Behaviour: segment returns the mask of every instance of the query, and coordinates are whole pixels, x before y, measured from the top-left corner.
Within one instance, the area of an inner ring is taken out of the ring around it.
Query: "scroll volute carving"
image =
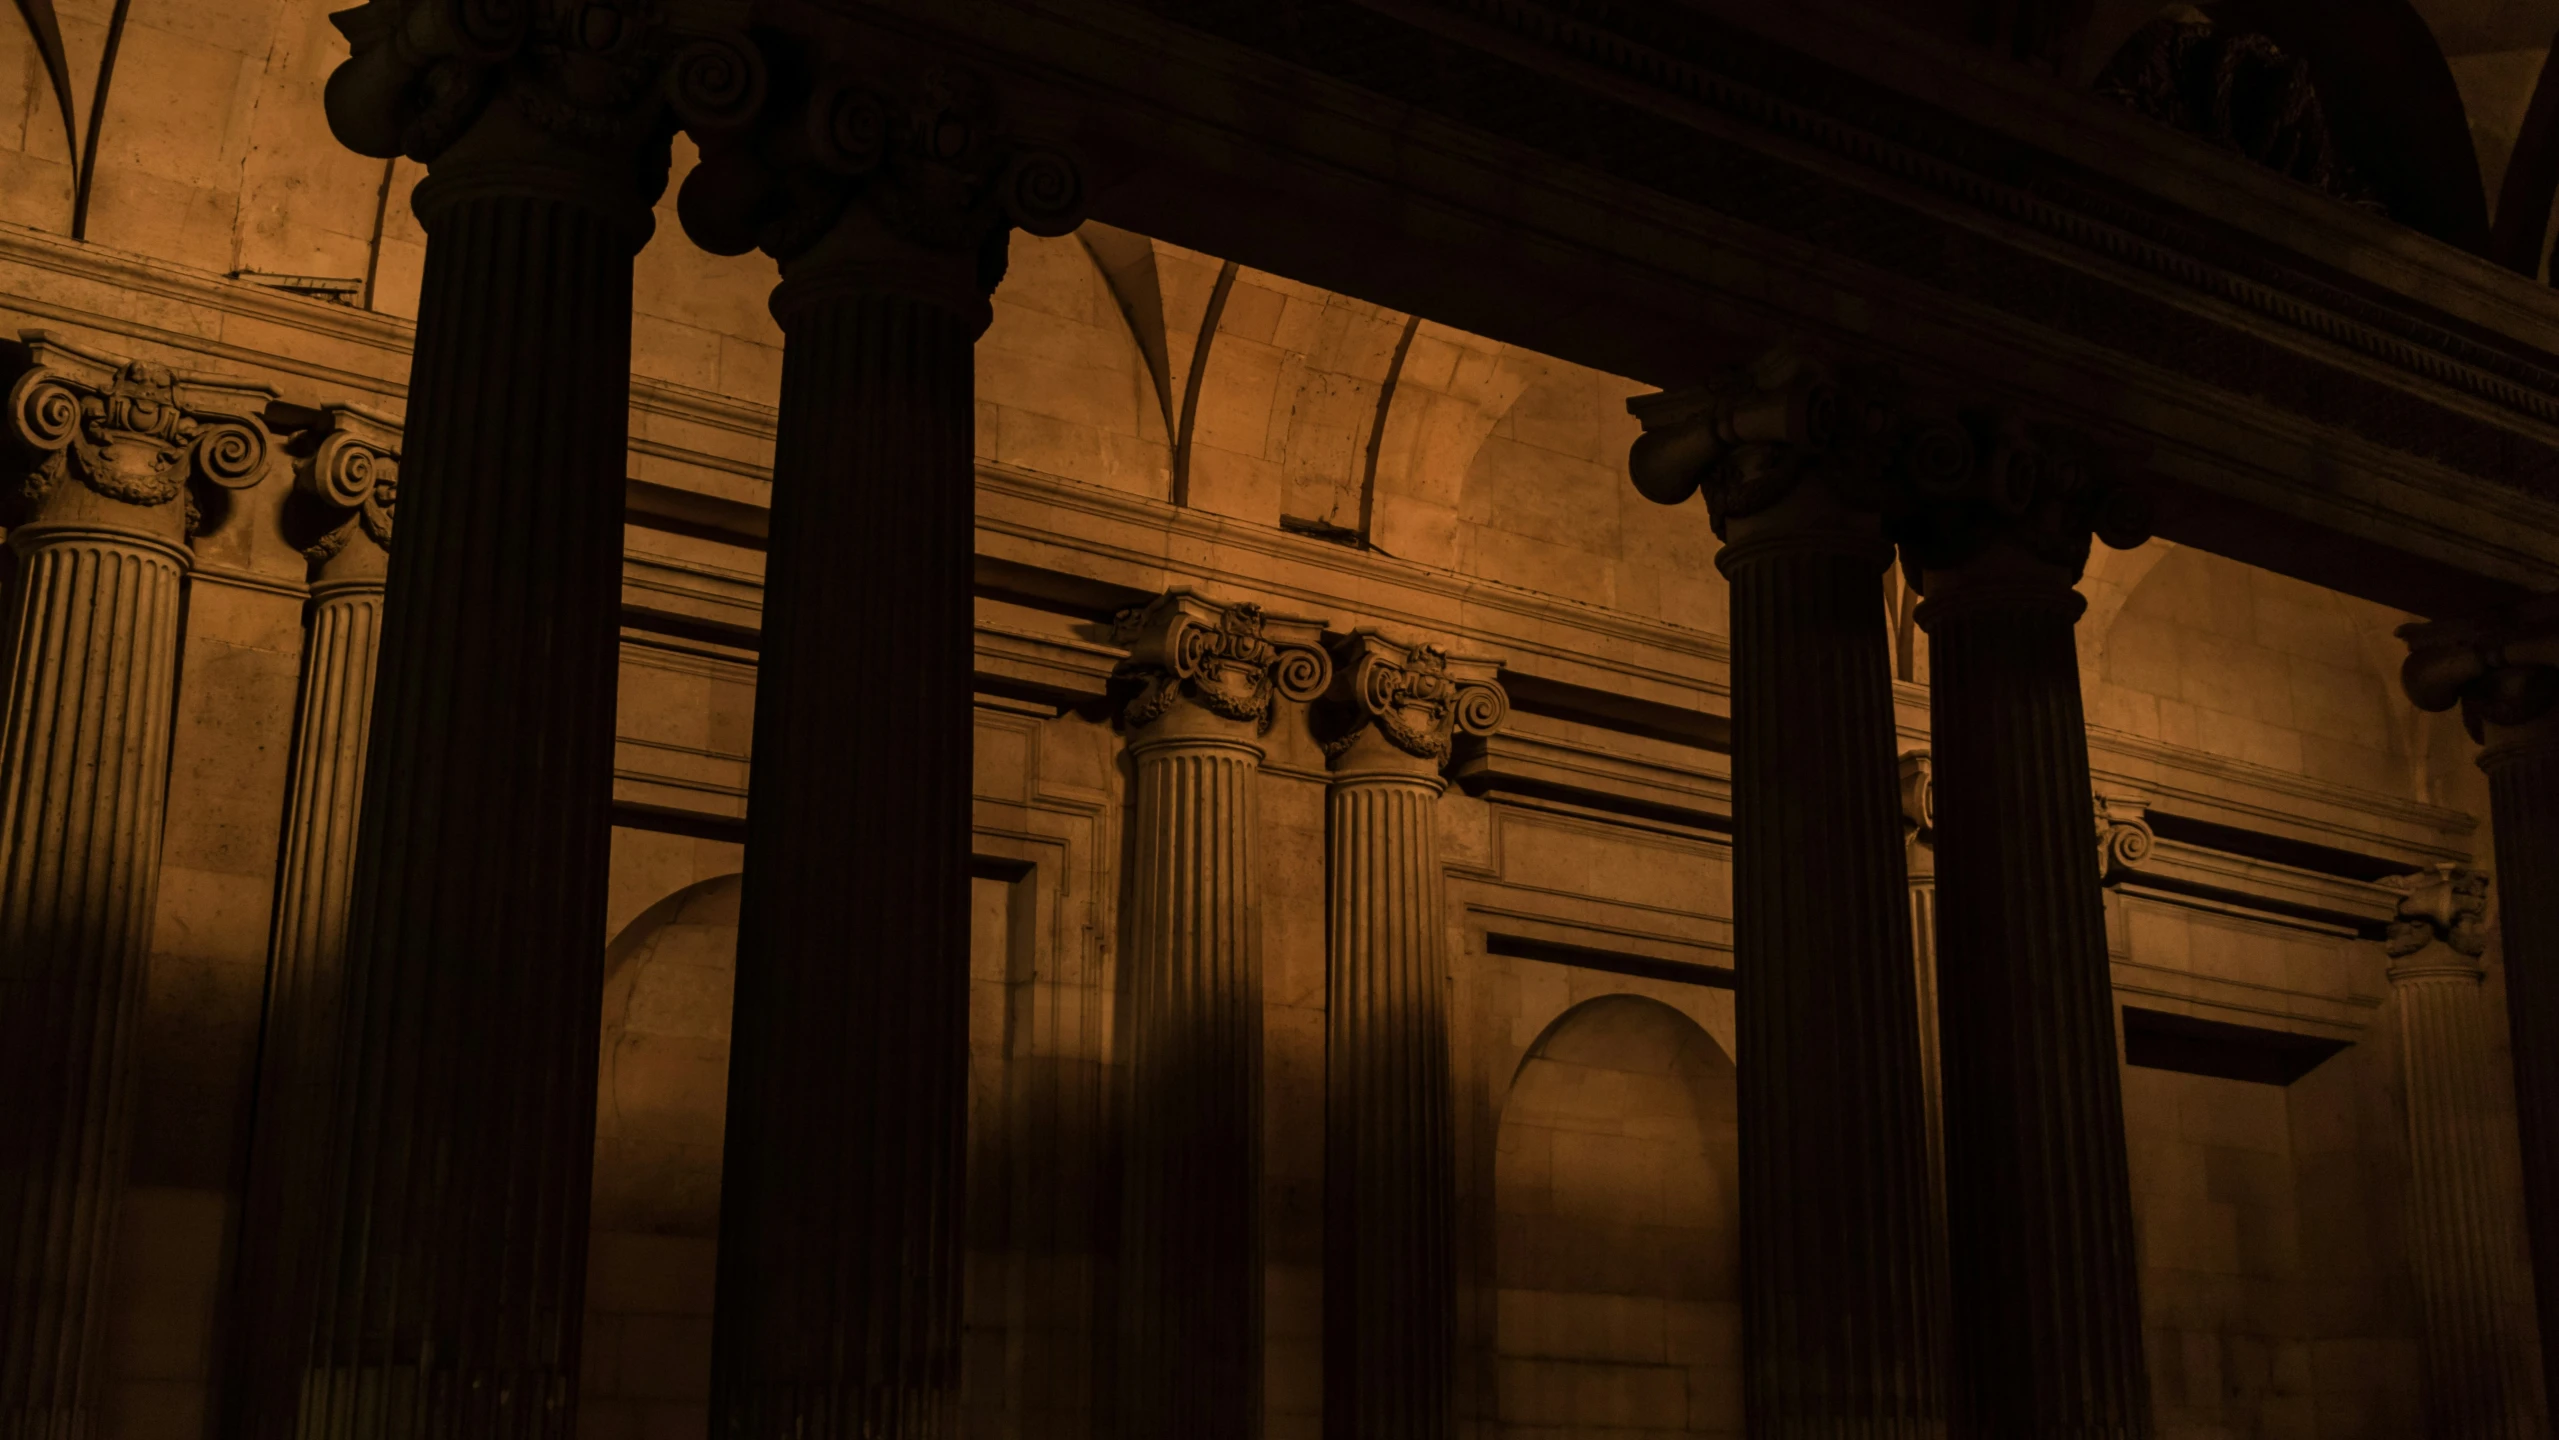
[[[2407,695],[2421,709],[2435,713],[2460,705],[2466,727],[2474,740],[2485,740],[2488,726],[2517,727],[2539,721],[2559,708],[2559,594],[2479,617],[2409,624],[2396,632],[2411,648],[2400,675]]]
[[[1847,491],[1841,498],[1863,498],[1853,472],[1874,447],[1886,418],[1873,410],[1867,390],[1841,384],[1825,366],[1791,352],[1779,351],[1703,385],[1629,399],[1628,408],[1644,427],[1629,455],[1630,472],[1639,493],[1658,504],[1676,505],[1702,493],[1717,537],[1724,538],[1730,521],[1766,510],[1790,494],[1809,475],[1819,475]]]
[[[669,162],[668,139],[677,122],[710,127],[741,123],[763,103],[762,54],[733,28],[736,8],[713,0],[367,0],[330,16],[352,50],[326,83],[325,108],[332,131],[350,150],[380,158],[404,156],[430,165],[446,158],[493,111],[502,112],[503,130],[478,151],[494,170],[583,172],[567,183],[594,186],[613,208],[627,212],[636,243],[648,234],[646,208],[663,191]]]
[[[1402,645],[1365,629],[1345,637],[1333,647],[1334,675],[1317,720],[1324,751],[1338,768],[1369,758],[1404,757],[1433,772],[1449,760],[1457,735],[1490,736],[1506,721],[1509,702],[1497,682],[1498,666],[1491,661],[1454,657],[1434,644]]]
[[[171,539],[196,532],[208,508],[227,506],[226,493],[253,487],[264,478],[277,447],[260,415],[275,395],[271,388],[200,376],[148,361],[128,360],[79,347],[47,331],[26,331],[12,348],[17,372],[7,398],[7,438],[25,467],[13,510],[21,522],[77,519],[137,528]]]
[[[2385,946],[2391,957],[2400,959],[2415,955],[2439,941],[2461,956],[2476,958],[2485,952],[2488,934],[2486,919],[2489,876],[2451,863],[2441,863],[2432,874],[2411,874],[2391,883],[2407,891],[2386,931]]]
[[[1930,429],[1943,438],[1927,457],[1907,455],[1886,486],[1886,529],[1901,547],[1907,572],[1922,586],[1926,571],[1959,569],[1995,546],[2009,546],[2076,579],[2085,568],[2093,540],[2116,549],[2135,549],[2151,536],[2152,512],[2146,492],[2124,479],[2092,439],[2064,426],[2028,422],[1993,412],[1977,411],[1944,417]]]
[[[888,254],[902,260],[898,280],[907,288],[954,289],[949,302],[975,311],[1002,276],[1010,230],[1051,237],[1069,234],[1084,218],[1083,166],[1027,107],[962,68],[871,46],[856,61],[831,42],[765,33],[761,63],[773,80],[751,103],[723,106],[717,115],[686,119],[704,157],[679,190],[678,211],[689,236],[713,253],[738,254],[757,248],[783,262],[789,275],[853,214],[864,239],[850,258],[876,263]]]
[[[2148,800],[2143,796],[2099,793],[2092,796],[2098,870],[2102,883],[2118,883],[2147,862],[2156,844],[2154,833],[2146,818]]]
[[[1121,715],[1124,726],[1134,733],[1183,710],[1227,721],[1251,723],[1257,734],[1269,731],[1280,699],[1304,703],[1323,693],[1331,680],[1332,666],[1322,647],[1319,621],[1269,615],[1256,603],[1221,604],[1178,589],[1144,608],[1125,613],[1119,621],[1119,642],[1132,652],[1119,671],[1120,686],[1131,694]]]
[[[398,495],[400,422],[357,406],[300,407],[280,404],[269,408],[270,424],[292,436],[286,448],[293,462],[294,497],[288,510],[287,526],[308,560],[325,570],[361,536],[373,552],[387,552],[391,547]]]

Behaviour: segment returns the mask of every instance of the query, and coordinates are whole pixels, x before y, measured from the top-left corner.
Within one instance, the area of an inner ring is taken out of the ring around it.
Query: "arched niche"
[[[600,1027],[597,1127],[580,1432],[596,1436],[629,1437],[699,1425],[707,1398],[718,1214],[740,878],[731,874],[684,887],[641,912],[609,945]]]
[[[1585,1001],[1556,1020],[1525,1053],[1501,1109],[1495,1160],[1496,1393],[1499,1425],[1507,1432],[1587,1436],[1738,1436],[1741,1432],[1738,1149],[1735,1073],[1731,1057],[1695,1021],[1657,1000],[1619,993]]]
[[[2117,578],[2116,611],[2095,634],[2083,634],[2089,719],[2097,725],[2331,782],[2411,796],[2419,789],[2411,771],[2413,710],[2396,695],[2394,626],[2406,617],[2383,607],[2198,550],[2148,546],[2158,555],[2146,569],[2126,568]]]
[[[716,1233],[740,877],[732,875],[700,882],[668,896],[632,922],[609,948],[600,1037],[594,1228],[707,1237]]]

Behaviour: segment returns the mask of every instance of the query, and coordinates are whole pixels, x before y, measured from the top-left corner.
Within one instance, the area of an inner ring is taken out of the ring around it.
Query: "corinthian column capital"
[[[2432,974],[2451,974],[2478,980],[2485,971],[2478,958],[2484,953],[2488,936],[2486,915],[2490,878],[2486,874],[2449,863],[2439,864],[2433,873],[2410,874],[2390,883],[2407,891],[2386,931],[2385,946],[2393,961],[2391,977],[2397,980]]]
[[[1004,274],[1007,236],[1017,228],[1042,236],[1064,236],[1082,221],[1085,192],[1081,165],[1018,102],[962,67],[866,45],[858,56],[834,38],[774,36],[762,42],[794,50],[766,67],[779,79],[747,105],[725,108],[714,122],[691,125],[704,157],[679,193],[679,213],[689,236],[715,254],[761,249],[782,263],[786,280],[772,303],[786,330],[806,307],[848,294],[890,292],[939,304],[982,330],[988,321],[987,298]]]
[[[1268,615],[1257,603],[1220,604],[1181,588],[1119,618],[1120,643],[1133,652],[1120,668],[1121,678],[1137,688],[1121,715],[1127,730],[1138,734],[1184,712],[1234,725],[1249,724],[1256,735],[1269,731],[1278,699],[1308,702],[1325,692],[1333,667],[1321,644],[1320,621]]]
[[[7,398],[6,437],[28,464],[18,493],[29,542],[44,524],[112,528],[174,544],[193,528],[193,503],[178,505],[191,481],[233,491],[255,485],[264,474],[275,447],[259,412],[274,399],[271,388],[205,378],[149,362],[124,360],[73,345],[45,331],[25,331],[16,343],[18,371]]]
[[[761,54],[725,26],[724,8],[698,0],[579,0],[568,3],[507,3],[503,0],[369,0],[331,16],[353,51],[327,82],[325,111],[339,141],[358,153],[382,158],[403,155],[436,168],[414,203],[429,228],[454,201],[492,193],[572,200],[607,216],[635,252],[654,228],[650,207],[665,185],[672,121],[709,128],[740,122],[760,104],[764,83]]]
[[[1457,734],[1487,736],[1507,719],[1508,701],[1497,681],[1498,665],[1491,661],[1451,656],[1437,644],[1400,644],[1363,629],[1332,644],[1333,676],[1318,721],[1323,747],[1337,776],[1386,768],[1434,777],[1450,756]]]
[[[301,534],[313,536],[302,550],[322,578],[348,568],[362,568],[378,585],[381,555],[390,549],[397,503],[401,432],[398,422],[359,407],[342,405],[314,408],[280,405],[269,408],[268,420],[275,429],[291,433],[285,449],[291,459]],[[369,546],[352,545],[360,536]]]
[[[2490,741],[2490,731],[2558,729],[2536,725],[2559,711],[2559,593],[2479,616],[2405,625],[2396,633],[2410,648],[2400,676],[2407,695],[2420,709],[2436,713],[2460,705],[2466,727],[2475,740]]]

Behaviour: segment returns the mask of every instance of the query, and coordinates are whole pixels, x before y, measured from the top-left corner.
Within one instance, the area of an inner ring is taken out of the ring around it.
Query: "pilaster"
[[[16,373],[7,397],[6,444],[16,466],[4,713],[0,715],[0,1326],[0,1437],[72,1440],[97,1428],[105,1298],[133,1121],[133,1031],[140,1013],[157,887],[182,597],[197,484],[244,489],[266,474],[272,445],[257,413],[273,392],[111,358],[32,330],[9,348]]]
[[[2477,761],[2489,780],[2499,898],[2498,913],[2523,1160],[2526,1215],[2538,1307],[2545,1395],[2559,1395],[2559,596],[2549,596],[2491,615],[2403,627],[2399,633],[2412,650],[2401,677],[2412,702],[2431,712],[2460,706],[2467,729],[2483,746]]]
[[[2514,1151],[2495,1102],[2496,1077],[2483,982],[2488,876],[2445,864],[2435,874],[2404,877],[2409,890],[2388,933],[2389,973],[2398,1018],[2411,1163],[2411,1247],[2423,1325],[2430,1435],[2450,1440],[2531,1440],[2548,1434],[2542,1377],[2532,1337],[2532,1296]]]
[[[1435,807],[1456,736],[1489,736],[1506,718],[1507,704],[1490,663],[1452,658],[1435,645],[1400,645],[1364,629],[1333,645],[1333,683],[1317,713],[1330,768],[1326,1128],[1325,1415],[1328,1434],[1344,1440],[1448,1440],[1455,1435],[1456,1198],[1444,876],[1438,859]]]
[[[288,431],[295,486],[285,514],[310,566],[311,587],[283,856],[274,903],[249,1164],[242,1214],[227,1402],[234,1418],[290,1414],[298,1398],[302,1358],[295,1343],[310,1316],[309,1255],[294,1241],[294,1205],[315,1184],[337,1053],[340,987],[389,551],[398,496],[399,426],[387,418],[348,405],[315,410],[269,407],[275,428]]]
[[[1332,674],[1316,622],[1268,616],[1255,604],[1221,605],[1180,589],[1123,618],[1124,682],[1134,692],[1122,712],[1136,771],[1123,1022],[1127,1071],[1115,1396],[1119,1434],[1245,1440],[1261,1434],[1263,1402],[1262,983],[1254,779],[1281,701],[1308,702],[1325,690]]]

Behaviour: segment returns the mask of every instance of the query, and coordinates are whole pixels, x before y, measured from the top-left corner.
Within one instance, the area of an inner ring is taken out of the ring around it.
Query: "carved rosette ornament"
[[[2531,1345],[2533,1303],[2516,1140],[2497,1097],[2500,1079],[2484,987],[2489,876],[2446,862],[2391,883],[2406,892],[2385,935],[2399,1036],[2411,1168],[2410,1251],[2418,1296],[2430,1435],[2494,1440],[2545,1434],[2541,1367]]]
[[[1508,701],[1495,680],[1499,668],[1490,662],[1451,658],[1443,648],[1430,644],[1401,646],[1369,631],[1359,631],[1333,649],[1333,679],[1318,719],[1324,752],[1337,769],[1378,753],[1378,744],[1362,745],[1370,738],[1434,772],[1449,760],[1456,735],[1488,736],[1507,719]]]
[[[132,1037],[141,1008],[162,841],[191,485],[241,489],[266,476],[270,438],[255,414],[273,393],[89,352],[36,331],[7,347],[17,370],[7,393],[7,446],[19,466],[8,545],[14,551],[0,695],[0,1002],[0,1255],[0,1433],[76,1436],[98,1428],[107,1285],[133,1115]]]
[[[1269,732],[1280,698],[1305,704],[1325,692],[1334,670],[1320,643],[1320,623],[1269,615],[1256,603],[1222,605],[1178,589],[1145,608],[1124,613],[1118,621],[1118,642],[1133,652],[1120,668],[1120,680],[1137,688],[1122,710],[1122,725],[1132,733],[1143,732],[1186,703],[1214,717],[1250,724],[1257,735]]]

